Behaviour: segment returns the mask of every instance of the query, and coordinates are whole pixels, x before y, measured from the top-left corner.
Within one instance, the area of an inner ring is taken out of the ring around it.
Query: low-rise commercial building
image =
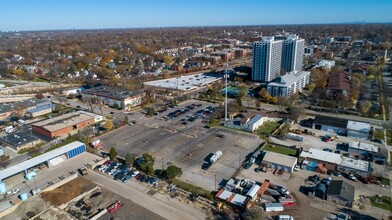
[[[23,172],[25,172],[26,175],[31,173],[27,171],[31,168],[41,164],[46,163],[49,167],[54,166],[58,164],[67,159],[70,159],[83,153],[86,152],[86,146],[82,142],[76,141],[71,143],[55,149],[46,153],[40,155],[27,160],[15,165],[7,167],[6,169],[1,170],[0,175],[0,182],[4,183],[3,180],[16,174]],[[0,193],[5,193],[3,192],[0,191]]]
[[[274,97],[287,97],[300,91],[308,84],[309,84],[310,76],[310,72],[306,71],[302,71],[298,72],[294,71],[281,76],[280,76],[275,79],[267,85],[267,90],[270,95]]]
[[[32,118],[40,116],[47,114],[52,113],[55,107],[55,105],[50,102],[41,104],[38,106],[36,108],[27,110],[27,116]]]
[[[366,140],[368,139],[370,130],[370,123],[354,121],[350,121],[349,119],[347,126],[347,136],[349,137],[361,139]]]
[[[112,107],[116,107],[120,109],[130,109],[133,107],[141,105],[146,92],[136,91],[130,91],[116,88],[100,86],[101,87],[95,87],[82,91],[82,97],[91,98],[96,98],[100,100],[104,104]]]
[[[270,168],[282,170],[286,172],[292,173],[294,170],[294,168],[297,164],[297,158],[290,156],[277,153],[273,152],[265,151],[265,154],[262,162],[263,164],[264,165]]]
[[[5,120],[12,114],[13,110],[13,106],[9,104],[1,104],[0,107],[0,120]]]
[[[300,157],[301,162],[308,161],[315,162],[322,165],[324,168],[332,170],[336,170],[337,165],[341,163],[342,159],[341,155],[331,152],[321,150],[312,148],[308,151],[302,151],[299,157]]]
[[[53,138],[66,135],[72,132],[76,132],[97,122],[96,119],[101,117],[101,116],[94,114],[81,111],[78,112],[73,112],[66,114],[50,119],[45,120],[32,124],[32,130],[36,133],[44,136],[49,138]]]
[[[363,155],[369,155],[371,154],[380,152],[380,148],[372,144],[361,142],[351,142],[349,143],[348,144],[348,152],[352,154]]]
[[[352,207],[354,200],[355,191],[355,187],[352,185],[344,181],[340,180],[332,180],[328,186],[326,193],[326,199],[329,201],[342,205],[349,207]]]
[[[6,146],[10,147],[17,151],[33,147],[42,142],[42,140],[35,136],[27,132],[19,132],[7,135],[0,138],[0,142]]]
[[[28,99],[8,104],[1,104],[0,107],[0,120],[4,120],[6,119],[14,113],[16,113],[19,115],[23,115],[27,113],[29,114],[30,111],[34,111],[34,109],[41,108],[44,106],[51,106],[54,108],[50,100],[45,99],[41,99],[31,98],[32,99]]]
[[[364,122],[353,121],[345,119],[332,117],[328,116],[317,115],[314,120],[313,125],[312,124],[313,129],[317,129],[322,130],[340,135],[361,139],[367,139],[369,135],[370,127],[370,123]]]
[[[367,161],[356,159],[348,157],[342,157],[342,162],[337,166],[337,170],[341,172],[348,173],[352,173],[361,176],[365,177],[369,177],[371,170],[371,164]]]
[[[249,119],[242,125],[243,129],[253,132],[265,122],[267,118],[260,115],[256,115]]]

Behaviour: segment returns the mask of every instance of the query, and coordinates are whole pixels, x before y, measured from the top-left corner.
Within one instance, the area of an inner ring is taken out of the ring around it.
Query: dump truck
[[[214,163],[223,155],[222,151],[218,151],[212,155],[210,159],[211,164],[212,163]]]

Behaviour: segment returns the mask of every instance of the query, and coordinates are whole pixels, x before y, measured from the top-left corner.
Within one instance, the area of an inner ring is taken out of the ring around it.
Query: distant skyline
[[[257,0],[181,0],[145,0],[141,1],[109,0],[66,0],[62,1],[50,0],[1,0],[0,27],[1,31],[84,29],[127,28],[150,27],[208,26],[254,25],[297,24],[363,23],[392,23],[392,0],[334,0],[324,1],[298,0],[294,1],[290,0],[271,1]]]

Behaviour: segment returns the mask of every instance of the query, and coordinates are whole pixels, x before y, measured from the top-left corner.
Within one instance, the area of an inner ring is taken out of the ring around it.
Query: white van
[[[12,126],[8,126],[4,128],[5,132],[8,134],[12,133],[16,131],[14,127]]]
[[[278,218],[280,220],[294,220],[294,218],[292,216],[288,215],[279,215]]]

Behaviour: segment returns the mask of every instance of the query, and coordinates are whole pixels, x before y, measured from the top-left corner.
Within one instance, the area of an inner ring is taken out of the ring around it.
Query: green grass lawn
[[[376,200],[376,196],[374,196],[370,198],[370,201],[372,206],[387,210],[392,211],[391,198],[391,197],[386,196],[382,196],[382,203],[377,203]]]
[[[274,152],[286,155],[295,156],[296,156],[297,151],[296,150],[283,147],[269,144],[266,144],[263,148],[263,149],[261,150]]]
[[[389,187],[390,183],[390,179],[384,178],[382,178],[381,182],[380,180],[381,184],[386,185],[388,185]]]
[[[392,145],[392,130],[388,130],[386,131],[387,141],[387,145]]]
[[[192,184],[182,181],[178,179],[174,179],[170,181],[176,185],[180,188],[189,192],[194,193],[192,194],[197,194],[204,197],[205,198],[211,200],[213,199],[213,197],[210,191],[204,189],[200,187],[192,185]]]
[[[272,134],[272,132],[276,130],[281,124],[281,123],[273,121],[269,121],[269,122],[262,123],[264,124],[258,128],[256,132],[259,134]]]
[[[383,130],[374,130],[373,136],[375,137],[373,138],[376,138],[380,140],[384,140],[384,134]]]

